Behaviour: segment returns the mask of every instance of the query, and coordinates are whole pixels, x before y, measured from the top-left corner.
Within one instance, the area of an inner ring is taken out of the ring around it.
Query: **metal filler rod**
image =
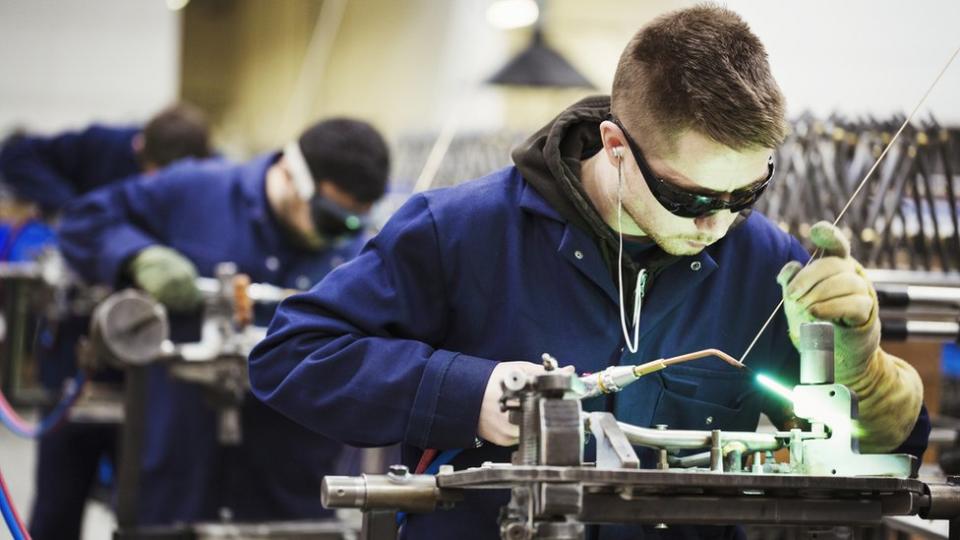
[[[904,121],[880,155],[864,176],[856,189],[850,197],[833,222],[833,225],[837,225],[879,165],[907,126],[913,119],[932,91],[939,82],[946,71],[960,52],[960,46],[953,53],[912,111]],[[770,324],[785,301],[781,299],[764,323],[740,358],[740,363],[744,363],[747,357],[754,347],[763,333]],[[804,266],[805,267],[812,261],[820,255],[817,249]]]

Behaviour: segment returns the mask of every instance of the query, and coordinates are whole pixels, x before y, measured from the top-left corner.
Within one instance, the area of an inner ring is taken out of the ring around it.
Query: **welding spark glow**
[[[795,399],[792,391],[786,387],[769,377],[763,374],[757,374],[756,379],[758,383],[790,402],[793,403]]]

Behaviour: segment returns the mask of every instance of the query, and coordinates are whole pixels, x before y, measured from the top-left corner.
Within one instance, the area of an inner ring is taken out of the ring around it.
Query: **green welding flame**
[[[771,378],[763,374],[756,374],[756,381],[762,385],[762,386],[778,395],[789,402],[793,403],[795,399],[792,390]]]

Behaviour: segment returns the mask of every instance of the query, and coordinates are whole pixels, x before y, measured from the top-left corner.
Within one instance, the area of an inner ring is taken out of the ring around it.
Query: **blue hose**
[[[0,421],[9,429],[18,436],[26,438],[38,438],[56,428],[64,419],[66,414],[79,396],[86,381],[86,375],[82,371],[77,374],[69,391],[62,398],[51,413],[35,426],[26,425],[22,420],[16,417],[11,409],[0,406]],[[8,405],[4,397],[4,404]]]
[[[8,500],[8,494],[6,489],[0,489],[0,511],[14,540],[26,540],[28,537],[22,529],[15,515],[12,501]]]

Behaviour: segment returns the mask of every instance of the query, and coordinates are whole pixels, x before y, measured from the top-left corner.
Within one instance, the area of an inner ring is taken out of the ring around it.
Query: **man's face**
[[[310,247],[317,249],[323,248],[331,241],[316,229],[311,213],[310,202],[301,198],[297,191],[290,171],[282,157],[267,173],[279,175],[278,185],[282,187],[275,196],[277,200],[277,218],[288,228],[294,232]],[[316,189],[319,195],[343,209],[347,211],[361,216],[365,215],[370,211],[372,204],[358,201],[351,195],[340,189],[331,182],[322,180],[317,183]]]
[[[658,155],[644,151],[644,156],[653,173],[675,187],[711,196],[723,196],[729,192],[754,185],[768,176],[768,162],[773,150],[764,148],[741,150],[734,150],[689,129],[681,134],[668,155]],[[627,235],[649,236],[666,252],[676,255],[693,255],[722,238],[737,217],[736,213],[726,210],[695,218],[685,218],[672,214],[657,201],[641,174],[636,160],[624,138],[620,138],[623,145],[623,232]],[[620,131],[613,123],[605,122],[605,128]],[[639,138],[635,142],[643,151],[645,142]]]

